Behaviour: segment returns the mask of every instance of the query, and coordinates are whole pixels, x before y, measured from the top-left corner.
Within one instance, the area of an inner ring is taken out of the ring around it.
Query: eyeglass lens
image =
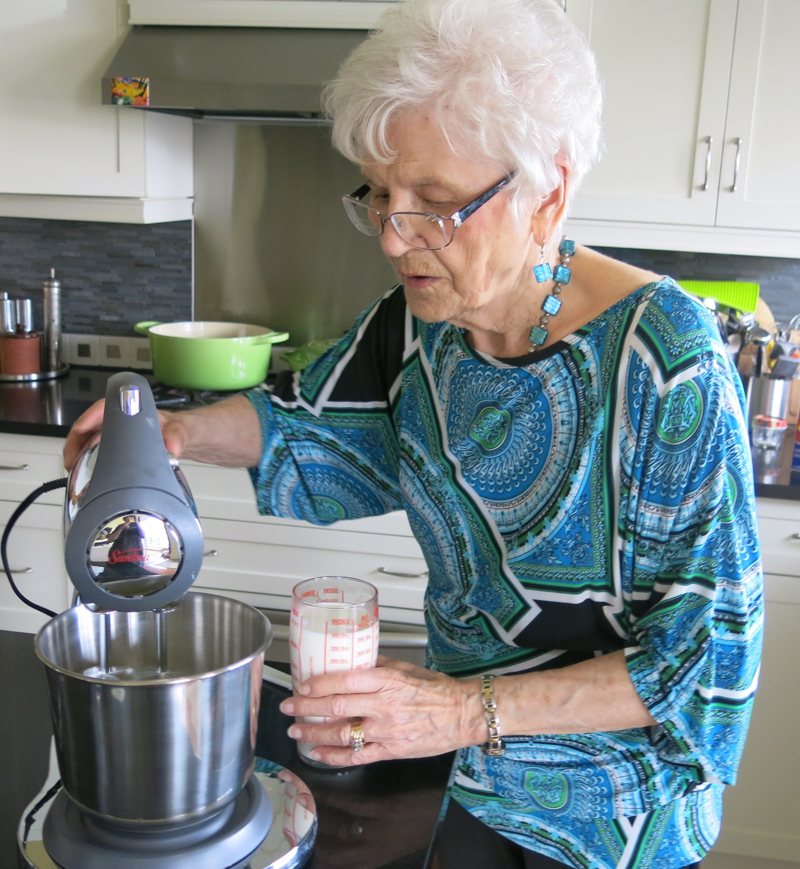
[[[423,249],[438,249],[447,246],[452,239],[454,226],[451,221],[442,219],[438,215],[409,212],[398,212],[391,216],[391,221],[399,236],[410,245]],[[362,233],[373,236],[381,235],[382,219],[378,211],[370,206],[350,200],[345,200],[346,208],[351,220]]]

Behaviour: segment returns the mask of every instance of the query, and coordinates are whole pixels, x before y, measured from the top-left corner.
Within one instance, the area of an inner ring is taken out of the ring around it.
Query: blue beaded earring
[[[553,273],[549,264],[544,262],[544,250],[545,244],[542,245],[541,258],[542,262],[533,269],[536,281],[540,283],[552,278],[556,279],[552,294],[546,297],[542,306],[543,312],[540,316],[539,323],[532,328],[529,336],[530,346],[528,352],[532,352],[546,343],[548,335],[547,325],[551,316],[555,316],[561,308],[562,302],[559,296],[564,286],[569,283],[571,276],[571,270],[568,266],[571,257],[575,251],[575,242],[563,237],[559,246],[559,254],[562,260]]]
[[[553,277],[553,273],[550,264],[545,261],[545,254],[546,240],[544,240],[541,247],[540,256],[540,264],[533,268],[535,279],[539,284],[547,281]]]

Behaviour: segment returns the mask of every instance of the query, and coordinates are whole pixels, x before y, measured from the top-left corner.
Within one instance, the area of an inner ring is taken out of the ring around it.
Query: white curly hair
[[[387,133],[392,120],[406,110],[431,106],[454,153],[482,162],[492,162],[516,172],[512,185],[517,213],[522,201],[542,198],[559,186],[559,163],[570,167],[570,197],[600,154],[602,92],[593,55],[585,39],[554,0],[407,0],[384,13],[378,26],[349,56],[323,92],[323,106],[333,121],[333,146],[354,163],[390,163],[395,158]]]

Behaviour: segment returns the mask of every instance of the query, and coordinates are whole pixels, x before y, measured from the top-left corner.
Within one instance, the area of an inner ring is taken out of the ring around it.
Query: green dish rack
[[[680,280],[676,282],[688,292],[703,298],[713,298],[720,304],[746,313],[755,313],[757,302],[759,297],[760,285],[755,283],[732,281],[708,281]]]

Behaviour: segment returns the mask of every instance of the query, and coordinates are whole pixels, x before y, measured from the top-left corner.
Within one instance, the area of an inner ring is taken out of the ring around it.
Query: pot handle
[[[256,344],[271,344],[280,343],[289,339],[289,332],[282,332],[280,333],[274,332],[263,335],[254,337],[251,343]]]
[[[134,329],[137,333],[145,335],[149,332],[150,328],[155,326],[160,325],[160,321],[143,321],[135,324]]]

